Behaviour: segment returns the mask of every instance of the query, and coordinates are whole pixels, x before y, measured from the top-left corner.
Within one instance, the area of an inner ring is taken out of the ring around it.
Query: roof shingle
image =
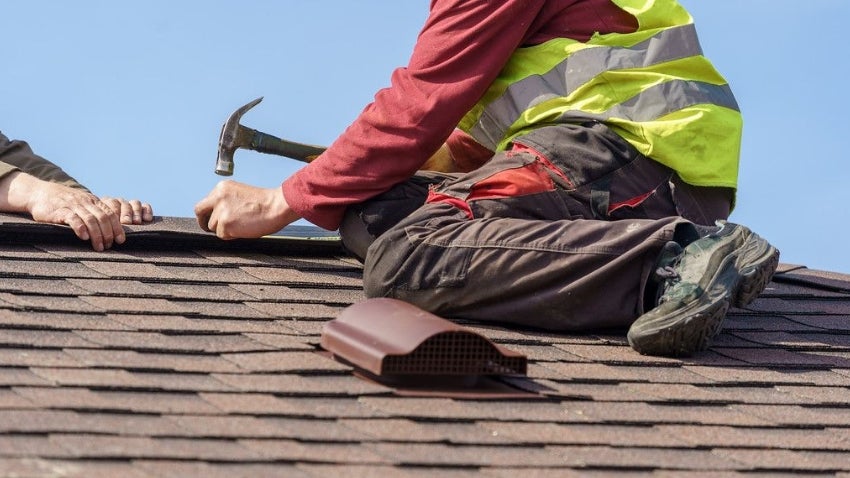
[[[316,230],[302,229],[293,237],[223,243],[208,235],[187,219],[159,218],[153,225],[128,227],[128,242],[105,253],[92,252],[63,227],[38,224],[15,215],[0,215],[0,476],[204,476],[505,476],[606,476],[614,473],[658,476],[810,473],[850,477],[850,276],[785,264],[761,297],[745,309],[733,309],[712,349],[689,358],[679,359],[640,356],[627,345],[623,331],[558,334],[460,321],[467,328],[529,358],[528,381],[507,380],[536,395],[524,398],[405,396],[390,387],[358,378],[350,367],[318,353],[322,326],[348,306],[363,299],[361,266],[344,255],[334,239],[306,240]]]

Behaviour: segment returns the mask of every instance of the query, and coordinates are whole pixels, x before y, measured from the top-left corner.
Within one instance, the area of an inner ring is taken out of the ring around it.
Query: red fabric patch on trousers
[[[502,170],[472,185],[465,199],[452,195],[430,190],[425,203],[447,203],[463,211],[468,218],[474,218],[469,202],[484,199],[498,199],[518,197],[554,190],[555,184],[548,172],[550,164],[546,161],[541,161],[542,157],[538,156],[537,160],[529,164],[514,168]],[[508,155],[516,153],[507,152]]]
[[[573,186],[572,181],[567,177],[563,171],[556,167],[542,154],[533,148],[520,143],[514,143],[512,146],[511,152],[528,152],[534,155],[539,162],[542,163],[545,167],[565,181],[571,189]]]
[[[521,167],[501,171],[473,185],[467,200],[469,201],[485,199],[497,199],[523,196],[548,191],[555,190],[554,182],[541,164],[536,161]]]
[[[459,209],[470,219],[474,218],[471,208],[466,202],[459,198],[445,194],[435,192],[432,188],[429,192],[425,202],[428,203],[440,203],[440,202],[449,204]]]
[[[655,189],[646,193],[621,202],[615,203],[610,204],[608,210],[609,214],[615,211],[624,207],[636,207],[639,205],[655,193]]]

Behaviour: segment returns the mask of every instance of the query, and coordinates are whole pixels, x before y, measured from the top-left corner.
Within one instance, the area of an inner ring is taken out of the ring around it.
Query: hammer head
[[[218,146],[218,152],[215,171],[216,175],[229,176],[233,175],[234,165],[233,157],[236,149],[250,145],[250,136],[246,128],[239,123],[243,114],[261,102],[264,97],[260,97],[241,107],[232,113],[223,125],[221,131]]]

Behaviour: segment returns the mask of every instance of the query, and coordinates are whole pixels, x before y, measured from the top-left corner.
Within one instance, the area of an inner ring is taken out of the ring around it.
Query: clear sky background
[[[428,10],[428,0],[338,0],[148,1],[144,2],[7,0],[0,9],[0,130],[9,137],[28,140],[37,152],[55,162],[98,194],[142,199],[151,203],[157,215],[193,217],[193,207],[221,178],[213,173],[220,126],[234,109],[261,95],[266,99],[243,117],[242,124],[294,141],[329,145],[388,82],[392,69],[405,65]],[[783,262],[849,274],[850,169],[847,156],[850,133],[846,40],[850,11],[849,0],[681,0],[695,18],[704,49],[733,87],[746,119],[738,205],[731,218],[750,227],[781,248]],[[294,160],[247,151],[236,152],[235,180],[266,187],[275,186],[302,166]]]

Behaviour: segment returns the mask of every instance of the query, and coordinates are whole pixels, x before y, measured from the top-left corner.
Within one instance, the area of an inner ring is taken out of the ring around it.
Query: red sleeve
[[[292,209],[315,225],[332,230],[338,227],[347,205],[362,202],[409,178],[446,140],[464,115],[482,96],[516,48],[523,42],[529,27],[544,4],[545,0],[432,0],[430,14],[419,36],[408,66],[396,69],[392,74],[390,87],[381,90],[359,116],[333,143],[324,154],[282,183],[283,194]]]

